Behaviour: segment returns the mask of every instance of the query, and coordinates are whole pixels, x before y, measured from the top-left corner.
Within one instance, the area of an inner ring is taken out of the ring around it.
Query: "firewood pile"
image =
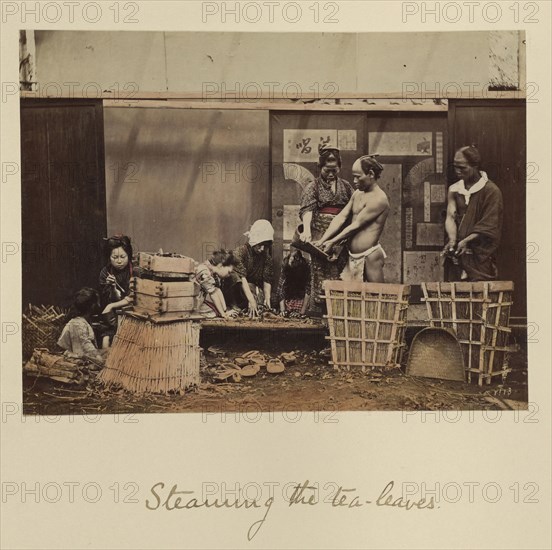
[[[35,348],[44,348],[53,350],[64,326],[67,313],[67,310],[51,305],[49,306],[29,304],[25,312],[22,316],[23,320],[22,326],[23,358],[28,359],[32,356]]]
[[[31,359],[24,365],[23,372],[28,375],[34,377],[45,377],[52,380],[68,384],[82,385],[89,379],[91,372],[97,370],[100,366],[87,359],[72,357],[66,353],[52,353],[45,349],[35,349]]]

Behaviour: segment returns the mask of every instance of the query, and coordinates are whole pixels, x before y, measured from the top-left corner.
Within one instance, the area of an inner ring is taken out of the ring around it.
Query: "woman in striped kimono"
[[[338,177],[341,166],[340,152],[336,147],[324,146],[319,149],[319,163],[320,175],[304,189],[301,199],[300,217],[303,223],[304,229],[300,239],[309,242],[320,240],[333,219],[348,203],[353,193],[353,187],[345,180]],[[321,283],[325,280],[339,279],[340,273],[343,269],[347,260],[346,252],[335,262],[331,263],[321,258],[313,256],[311,260],[311,290],[308,314],[312,316],[320,316],[324,308],[320,297],[323,291]]]

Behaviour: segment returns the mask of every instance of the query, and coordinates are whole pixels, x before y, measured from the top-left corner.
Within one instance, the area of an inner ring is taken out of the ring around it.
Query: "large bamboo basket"
[[[118,386],[134,393],[165,393],[182,390],[198,384],[200,380],[200,352],[199,339],[200,329],[199,324],[189,320],[179,320],[168,322],[156,322],[138,317],[126,312],[122,317],[104,368],[100,374],[100,380],[107,386]]]
[[[508,345],[511,329],[508,327],[514,287],[513,281],[489,281],[481,282],[421,283],[430,323],[434,327],[441,327],[453,330],[462,347],[465,368],[468,376],[468,381],[472,381],[472,374],[477,374],[478,385],[490,384],[494,376],[505,376],[509,372],[508,361],[508,353],[512,350]]]
[[[30,304],[22,316],[22,333],[23,359],[28,360],[33,354],[34,350],[38,348],[53,351],[56,347],[57,341],[60,336],[66,321],[67,310],[62,309],[55,306],[37,306]]]
[[[328,314],[327,315],[330,335],[328,338],[331,342],[332,362],[335,366],[356,367],[368,366],[391,367],[400,365],[405,345],[404,341],[410,286],[397,284],[369,283],[346,281],[323,281]]]

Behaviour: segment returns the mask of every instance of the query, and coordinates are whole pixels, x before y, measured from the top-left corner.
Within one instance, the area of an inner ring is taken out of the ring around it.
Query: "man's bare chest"
[[[357,195],[354,199],[352,209],[353,215],[356,215],[360,213],[365,207],[369,202],[369,197],[365,194],[361,194],[363,195]]]

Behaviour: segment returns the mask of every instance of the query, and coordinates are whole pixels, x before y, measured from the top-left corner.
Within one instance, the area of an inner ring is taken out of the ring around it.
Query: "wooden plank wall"
[[[255,111],[105,108],[107,213],[108,231],[112,233],[125,233],[131,235],[135,250],[177,252],[203,261],[213,249],[222,246],[232,248],[246,240],[243,234],[257,218],[270,218],[269,145],[268,112]]]
[[[106,230],[106,215],[102,107],[100,101],[34,101],[24,100],[21,109],[22,208],[23,276],[23,303],[65,305],[71,301],[72,293],[84,286],[96,287],[102,262],[102,239]]]

